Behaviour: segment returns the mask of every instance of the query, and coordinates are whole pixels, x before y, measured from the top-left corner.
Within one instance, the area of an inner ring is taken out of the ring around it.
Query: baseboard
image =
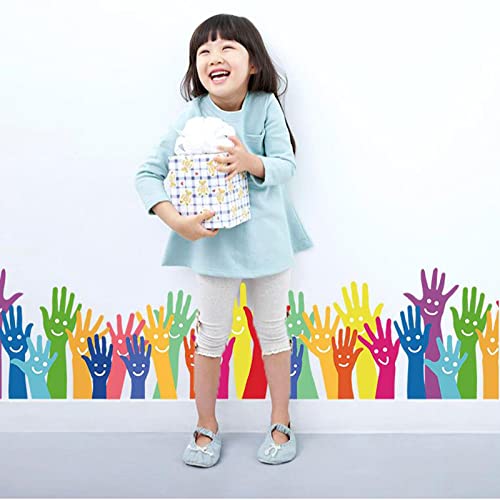
[[[291,400],[290,405],[291,424],[297,432],[320,433],[406,433],[423,432],[448,433],[465,432],[500,433],[500,402],[496,400],[342,400]],[[64,400],[16,401],[0,401],[0,432],[7,432],[79,432],[190,432],[197,421],[195,401],[169,400],[114,401],[106,400]],[[216,413],[221,429],[225,432],[260,432],[270,423],[271,400],[217,400]]]

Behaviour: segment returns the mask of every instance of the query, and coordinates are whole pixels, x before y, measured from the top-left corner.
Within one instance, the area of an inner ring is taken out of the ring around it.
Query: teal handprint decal
[[[286,323],[288,335],[291,340],[296,339],[296,349],[303,349],[301,374],[298,378],[295,397],[298,399],[318,399],[318,395],[311,369],[309,355],[309,349],[305,348],[304,344],[298,335],[303,334],[307,339],[311,339],[311,333],[302,316],[305,310],[304,301],[304,295],[301,290],[298,294],[298,307],[295,300],[293,291],[289,290],[288,294],[289,300],[289,304],[287,307],[287,314]],[[311,313],[311,322],[314,323],[314,317]]]
[[[58,298],[58,289],[54,286],[52,296],[52,310],[50,315],[44,306],[40,307],[43,318],[43,325],[46,336],[50,342],[50,355],[58,354],[48,374],[47,384],[52,399],[65,399],[67,395],[66,347],[68,339],[65,329],[74,330],[76,322],[76,312],[81,309],[82,304],[79,304],[73,312],[75,294],[71,292],[68,303],[66,303],[67,288],[62,286],[60,302]]]
[[[431,369],[438,379],[442,399],[460,399],[460,394],[457,386],[456,377],[468,356],[467,352],[460,358],[460,350],[461,342],[458,340],[454,351],[452,341],[452,335],[447,335],[447,349],[444,348],[442,340],[438,337],[436,340],[440,355],[439,359],[436,362],[429,359],[424,360],[425,365]]]
[[[45,348],[43,348],[42,341],[42,335],[37,335],[37,347],[36,350],[30,337],[26,339],[30,356],[28,360],[24,361],[20,359],[12,359],[10,362],[24,372],[28,380],[32,399],[49,399],[50,395],[45,378],[51,367],[57,357],[57,353],[49,357],[50,346],[51,342],[47,340]]]
[[[468,298],[468,288],[464,286],[462,297],[462,312],[460,317],[456,308],[451,306],[454,329],[457,336],[461,342],[460,355],[468,354],[467,358],[458,374],[458,378],[457,383],[462,399],[477,399],[477,376],[476,345],[478,340],[476,329],[483,331],[486,324],[487,313],[491,308],[493,304],[489,304],[483,313],[485,294],[481,292],[478,304],[476,303],[477,295],[477,288],[472,286],[470,304]]]
[[[191,315],[188,315],[191,302],[191,295],[187,294],[185,304],[183,299],[184,294],[183,290],[178,290],[177,299],[174,309],[174,299],[173,292],[169,291],[167,298],[165,322],[164,320],[164,328],[169,321],[170,315],[174,314],[174,318],[169,335],[169,356],[175,388],[177,388],[179,361],[179,353],[184,337],[186,337],[193,323],[197,313],[196,308]],[[155,389],[153,399],[160,399],[159,387],[157,383]],[[159,316],[159,311],[154,309],[155,318],[158,322]]]

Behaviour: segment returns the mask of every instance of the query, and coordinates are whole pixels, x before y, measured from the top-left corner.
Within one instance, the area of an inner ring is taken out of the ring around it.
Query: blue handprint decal
[[[301,348],[297,349],[298,343],[296,336],[292,336],[292,348],[290,364],[291,370],[290,374],[291,380],[291,386],[290,399],[297,399],[298,390],[298,382],[302,369],[302,362],[304,351],[304,344],[300,342],[300,347]]]
[[[440,355],[440,358],[436,361],[432,361],[428,359],[424,360],[425,365],[431,369],[438,379],[441,393],[443,399],[460,399],[461,397],[456,378],[461,367],[467,358],[468,354],[466,353],[460,358],[461,341],[457,340],[455,350],[453,350],[452,340],[452,336],[448,334],[447,341],[447,349],[444,348],[443,343],[440,338],[437,338],[437,343]]]
[[[102,344],[101,346],[99,340],[99,334],[94,334],[94,344],[89,336],[87,339],[87,343],[91,357],[84,355],[82,357],[86,363],[93,381],[92,399],[106,399],[107,395],[107,382],[111,369],[113,346],[114,345],[110,344],[109,350],[106,354],[106,337],[104,336],[100,339]]]
[[[400,344],[408,356],[408,368],[407,397],[413,399],[425,399],[426,395],[425,391],[424,376],[424,354],[427,348],[429,340],[429,333],[431,328],[431,324],[426,324],[423,332],[422,329],[422,318],[420,312],[420,306],[415,307],[415,320],[414,318],[412,306],[408,306],[408,321],[403,310],[400,314],[403,331],[396,320],[394,324],[400,340]]]
[[[128,351],[128,358],[122,355],[120,358],[122,360],[126,367],[131,380],[131,399],[145,399],[145,382],[150,369],[150,364],[152,344],[148,345],[147,351],[145,351],[145,339],[141,335],[141,343],[139,349],[138,340],[138,334],[133,334],[133,347],[129,337],[126,337],[126,343]]]
[[[47,373],[57,357],[57,352],[50,358],[50,347],[51,343],[48,339],[44,350],[42,343],[42,335],[37,335],[37,346],[36,350],[30,337],[26,339],[30,355],[29,359],[26,362],[16,358],[11,359],[11,363],[21,369],[26,376],[28,380],[32,399],[50,399],[50,395],[47,384],[46,377]]]
[[[33,325],[33,323],[28,324],[25,331],[22,325],[22,310],[21,306],[17,305],[17,319],[14,313],[14,306],[12,305],[8,309],[9,316],[9,320],[5,311],[1,311],[2,321],[0,328],[0,336],[1,342],[11,361],[16,359],[24,362],[28,346],[26,339],[30,336]],[[9,375],[9,398],[14,399],[27,399],[26,377],[22,369],[14,364],[10,364]]]

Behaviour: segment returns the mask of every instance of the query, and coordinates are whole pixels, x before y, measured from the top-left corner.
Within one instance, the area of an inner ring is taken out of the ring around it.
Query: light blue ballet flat
[[[294,432],[290,429],[290,423],[286,426],[280,423],[276,423],[269,426],[267,433],[263,442],[259,448],[257,454],[257,458],[260,462],[270,464],[279,464],[293,460],[296,455],[296,440]],[[277,444],[272,437],[272,433],[275,429],[286,434],[290,438],[286,443]]]
[[[192,434],[191,439],[184,452],[183,457],[183,461],[188,465],[203,467],[210,467],[216,464],[220,457],[222,442],[219,428],[217,433],[203,427],[197,426]],[[213,440],[205,446],[200,446],[196,444],[197,433],[210,437]]]

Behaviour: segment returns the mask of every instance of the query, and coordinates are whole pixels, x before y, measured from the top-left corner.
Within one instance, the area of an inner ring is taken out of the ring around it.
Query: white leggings
[[[242,279],[236,278],[215,277],[206,275],[196,274],[199,287],[199,303],[196,326],[196,337],[195,352],[202,355],[213,357],[220,357],[225,349],[232,328],[234,303],[239,290]],[[286,311],[288,303],[288,293],[290,286],[291,268],[277,274],[256,278],[244,279],[246,286],[248,304],[240,304],[247,305],[252,312],[255,327],[263,355],[273,354],[291,349],[291,342],[288,336],[286,326]]]

